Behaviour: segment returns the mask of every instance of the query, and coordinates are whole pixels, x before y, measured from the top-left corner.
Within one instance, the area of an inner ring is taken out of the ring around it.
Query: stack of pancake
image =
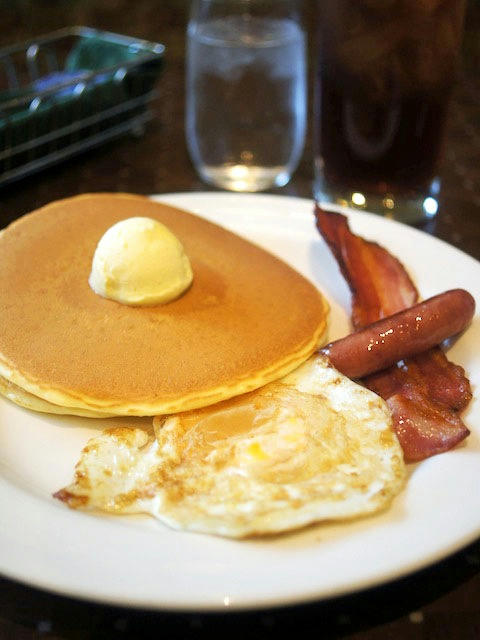
[[[55,202],[17,220],[0,234],[0,391],[16,404],[38,411],[94,417],[160,415],[202,407],[255,389],[292,371],[313,353],[325,334],[328,305],[312,284],[279,259],[221,227],[189,213],[142,197],[124,194],[90,194]],[[87,283],[96,246],[105,231],[118,221],[134,216],[148,216],[166,225],[180,240],[193,267],[193,284],[184,295],[170,303],[148,307],[129,306],[98,296]]]

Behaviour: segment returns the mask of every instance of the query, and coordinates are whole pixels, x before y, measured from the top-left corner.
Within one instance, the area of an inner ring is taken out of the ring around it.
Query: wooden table
[[[74,600],[40,591],[6,579],[0,579],[0,638],[80,638],[149,637],[182,638],[221,634],[264,638],[284,631],[304,636],[353,638],[357,640],[390,639],[480,639],[480,540],[456,555],[424,571],[389,585],[325,603],[287,609],[228,616],[159,613],[124,609]],[[141,138],[129,136],[0,189],[0,226],[37,207],[56,199],[88,191],[123,191],[147,194],[186,191],[210,190],[195,174],[187,153],[183,128],[185,28],[189,3],[185,0],[104,0],[100,3],[95,0],[14,0],[0,5],[0,46],[24,40],[69,25],[86,25],[164,43],[167,48],[166,65],[159,87],[158,114]],[[480,81],[478,74],[480,59],[480,2],[472,0],[468,12],[461,79],[452,107],[442,180],[439,216],[423,226],[424,230],[458,247],[476,258],[480,259],[480,162]],[[274,192],[310,198],[312,191],[312,145],[308,142],[301,163],[289,185]],[[314,30],[315,3],[305,1],[306,22],[310,35]]]

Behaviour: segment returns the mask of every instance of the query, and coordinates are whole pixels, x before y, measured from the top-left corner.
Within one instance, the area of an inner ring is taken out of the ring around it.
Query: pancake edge
[[[101,401],[93,397],[82,396],[52,388],[45,389],[8,365],[0,354],[0,392],[18,405],[37,411],[48,413],[59,413],[67,415],[81,415],[85,417],[143,416],[167,415],[211,405],[254,390],[283,377],[294,370],[309,358],[326,341],[327,327],[328,304],[324,298],[325,317],[312,339],[303,348],[292,354],[288,359],[260,371],[254,376],[212,390],[180,397],[165,398],[161,401],[138,403],[122,403],[107,401]],[[41,401],[41,408],[35,408],[37,401]],[[7,384],[11,388],[8,392],[3,391]],[[23,394],[14,388],[19,388]]]

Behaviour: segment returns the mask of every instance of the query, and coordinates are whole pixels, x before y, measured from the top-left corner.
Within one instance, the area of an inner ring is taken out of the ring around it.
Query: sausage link
[[[405,358],[427,350],[448,338],[464,330],[474,316],[475,302],[470,293],[462,289],[453,289],[428,299],[413,306],[376,322],[326,346],[321,351],[340,372],[351,378],[359,378],[383,369]]]

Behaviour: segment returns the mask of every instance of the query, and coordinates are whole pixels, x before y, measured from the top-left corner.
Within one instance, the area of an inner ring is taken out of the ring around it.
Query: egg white
[[[324,357],[314,356],[287,377],[257,390],[211,406],[171,416],[154,418],[154,434],[148,434],[141,429],[114,428],[89,441],[77,465],[74,482],[56,495],[72,507],[94,508],[113,513],[149,513],[173,528],[232,537],[277,533],[324,520],[354,518],[384,509],[401,490],[405,480],[405,468],[401,448],[391,427],[390,412],[381,398],[337,372]]]

